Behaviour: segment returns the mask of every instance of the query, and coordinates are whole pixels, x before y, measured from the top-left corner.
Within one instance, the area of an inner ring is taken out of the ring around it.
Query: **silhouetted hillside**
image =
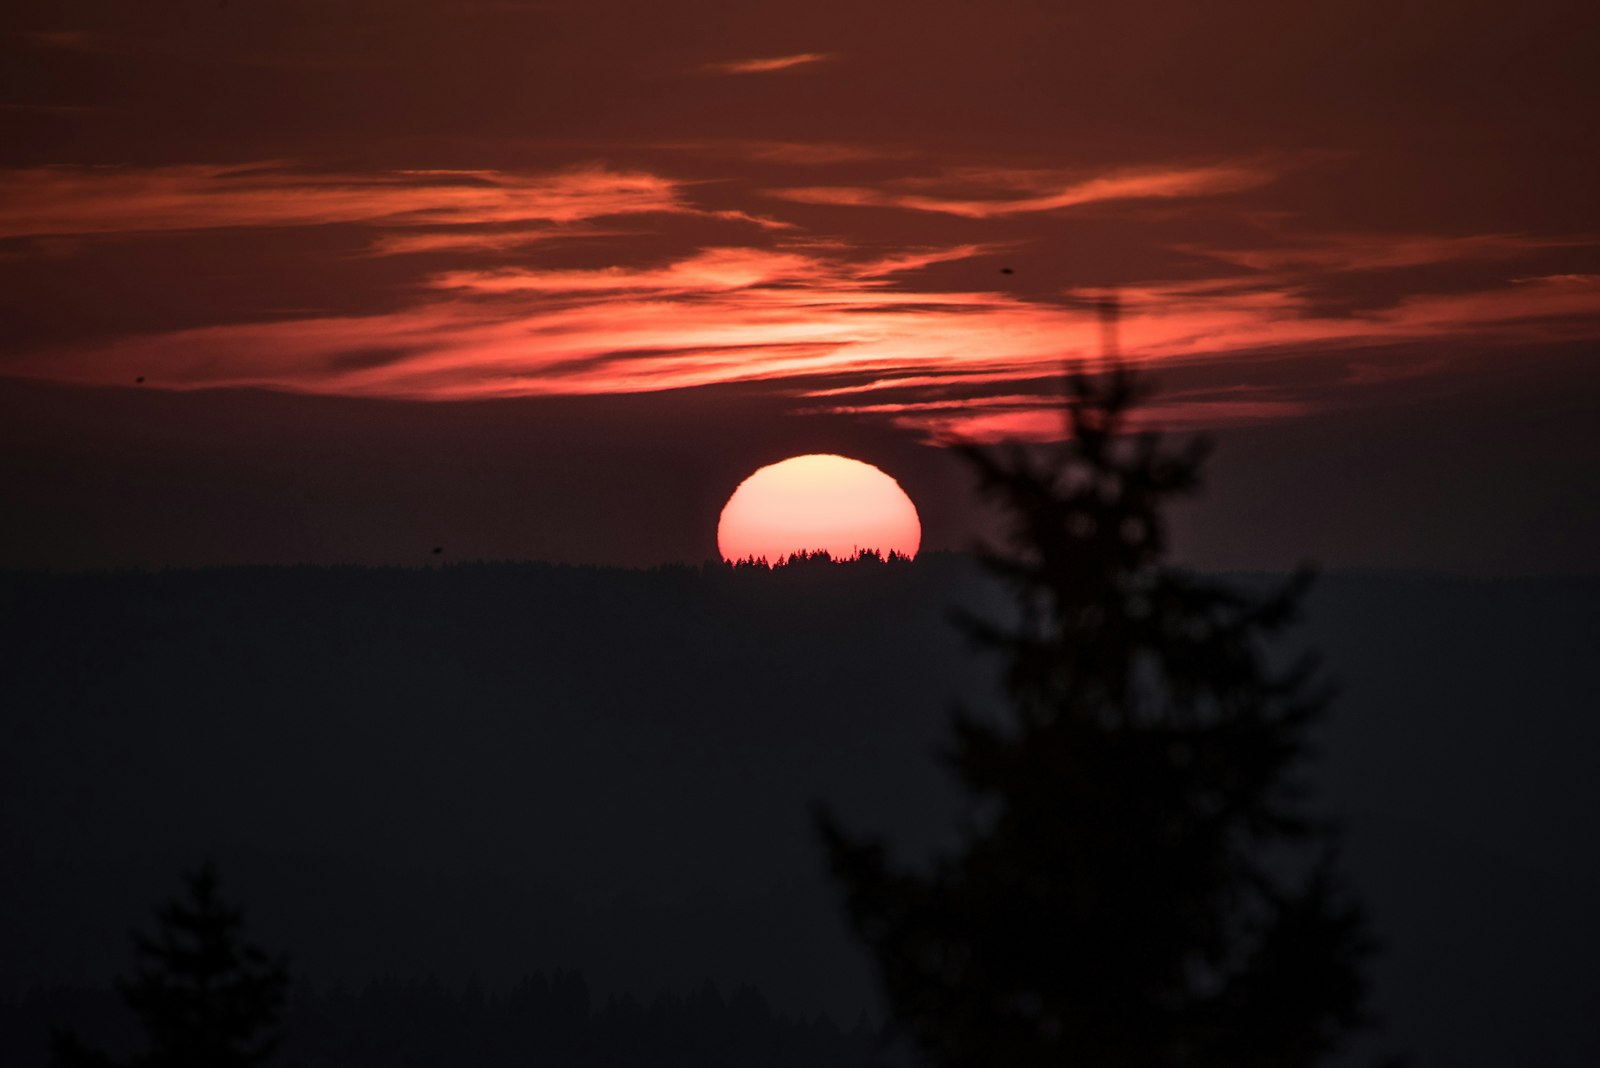
[[[726,996],[711,982],[683,994],[664,991],[645,1001],[628,994],[596,999],[581,972],[557,972],[549,976],[535,972],[503,990],[486,990],[474,980],[457,987],[434,978],[373,980],[357,990],[320,989],[303,982],[294,990],[287,1019],[288,1037],[273,1062],[299,1068],[426,1068],[468,1064],[477,1068],[521,1068],[532,1063],[572,1068],[876,1068],[894,1055],[881,1034],[863,1015],[843,1028],[824,1014],[802,1019],[776,1011],[758,989],[744,985]],[[44,1066],[48,1057],[48,1036],[53,1027],[71,1026],[98,1047],[125,1056],[138,1048],[127,1011],[110,990],[56,989],[0,1004],[0,1064]]]
[[[127,936],[180,871],[214,855],[263,943],[286,951],[317,986],[363,990],[374,976],[480,978],[486,990],[508,991],[528,969],[582,968],[600,1006],[614,993],[680,989],[707,976],[725,991],[753,983],[783,1012],[851,1021],[875,1003],[864,961],[846,934],[806,819],[816,797],[901,841],[933,843],[960,811],[934,753],[954,699],[987,700],[991,672],[946,623],[952,602],[995,611],[1001,603],[964,558],[931,554],[909,565],[745,571],[683,568],[646,572],[529,565],[457,565],[434,569],[303,568],[0,576],[0,989],[19,996],[34,986],[100,987],[127,964]],[[1328,810],[1345,815],[1348,865],[1388,947],[1376,966],[1378,1004],[1419,1065],[1590,1064],[1600,1055],[1591,1007],[1600,1002],[1595,837],[1600,785],[1588,768],[1600,740],[1600,684],[1587,664],[1600,613],[1600,580],[1474,581],[1422,576],[1332,575],[1314,589],[1301,636],[1342,684],[1314,767]]]

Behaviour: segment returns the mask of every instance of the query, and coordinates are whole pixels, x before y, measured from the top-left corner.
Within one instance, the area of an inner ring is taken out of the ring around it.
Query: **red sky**
[[[590,414],[538,448],[563,454],[580,489],[498,475],[487,451],[462,474],[488,502],[526,493],[546,504],[539,522],[479,541],[482,553],[696,560],[697,533],[634,534],[595,554],[609,484],[637,496],[623,472],[658,463],[670,438],[688,499],[715,498],[781,448],[834,452],[851,443],[931,473],[941,434],[1049,436],[1061,360],[1095,352],[1094,299],[1112,286],[1124,295],[1123,348],[1161,375],[1160,420],[1177,428],[1279,436],[1310,472],[1382,430],[1392,451],[1420,448],[1400,427],[1443,427],[1421,451],[1449,439],[1493,457],[1481,404],[1525,397],[1511,422],[1539,427],[1481,494],[1534,496],[1515,529],[1537,532],[1594,470],[1588,423],[1600,326],[1594,5],[1571,3],[1070,4],[642,2],[50,3],[16,0],[0,14],[0,367],[8,408],[36,413],[7,439],[20,496],[37,525],[5,547],[23,564],[406,557],[398,536],[312,537],[304,525],[272,526],[278,541],[187,541],[152,508],[123,541],[87,533],[115,510],[93,451],[71,444],[75,426],[106,427],[104,450],[142,455],[150,485],[196,479],[199,515],[239,509],[229,472],[194,475],[195,454],[226,455],[203,412],[242,387],[288,393],[282,418],[312,424],[312,394],[348,412],[413,411],[416,401],[458,406],[386,432],[353,482],[392,486],[389,505],[362,490],[349,498],[354,529],[380,530],[382,509],[440,492],[394,457],[437,446],[491,399],[545,426]],[[1319,528],[1284,531],[1337,562],[1425,564],[1429,554],[1350,533],[1363,498],[1352,489],[1326,548]],[[1535,565],[1544,534],[1445,545],[1440,560],[1465,566]],[[1465,486],[1405,521],[1450,531],[1490,520]],[[932,514],[929,548],[961,541],[951,478],[926,475]],[[160,391],[182,391],[164,447],[136,414]],[[267,454],[245,461],[291,487],[297,462]],[[468,545],[490,505],[441,525]],[[338,431],[304,446],[337,464]],[[1276,561],[1287,548],[1218,558]],[[1312,447],[1322,425],[1350,436]]]

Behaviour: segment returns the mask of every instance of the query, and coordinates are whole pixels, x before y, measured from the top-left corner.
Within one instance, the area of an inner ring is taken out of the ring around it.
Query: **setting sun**
[[[914,557],[921,543],[921,526],[915,505],[892,477],[870,464],[836,455],[813,454],[795,457],[759,469],[740,484],[723,508],[718,529],[718,547],[723,558],[732,561],[754,558],[776,562],[794,553],[824,551],[836,558],[849,558],[862,549]]]

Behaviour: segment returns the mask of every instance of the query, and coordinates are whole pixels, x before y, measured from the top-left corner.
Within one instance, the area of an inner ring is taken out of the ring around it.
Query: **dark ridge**
[[[940,844],[964,811],[937,759],[953,702],[980,706],[996,692],[993,665],[974,657],[947,620],[955,603],[992,616],[1006,604],[963,556],[929,553],[904,566],[737,569],[723,564],[646,570],[471,562],[418,568],[302,567],[0,575],[0,994],[106,984],[129,965],[127,936],[198,857],[215,856],[262,944],[284,951],[321,992],[388,974],[510,989],[530,962],[582,968],[595,1002],[708,977],[724,992],[751,983],[785,1011],[846,1021],[877,1007],[869,969],[845,930],[806,816],[818,798],[900,843]],[[1319,652],[1341,692],[1318,735],[1314,795],[1346,824],[1345,855],[1386,949],[1375,966],[1377,1008],[1419,1064],[1580,1066],[1600,1060],[1592,1013],[1600,982],[1591,960],[1600,864],[1594,851],[1600,784],[1589,765],[1600,744],[1600,678],[1588,667],[1600,619],[1600,579],[1465,580],[1430,574],[1334,574],[1317,580],[1297,640]]]
[[[534,972],[501,989],[488,989],[474,980],[452,985],[437,978],[380,977],[354,989],[320,988],[304,979],[293,987],[284,1019],[286,1037],[272,1062],[304,1068],[422,1068],[455,1064],[487,1068],[521,1068],[529,1064],[555,1064],[571,1068],[877,1068],[893,1054],[892,1038],[863,1014],[843,1027],[824,1013],[807,1017],[776,1011],[758,988],[744,984],[726,995],[709,980],[685,993],[665,990],[646,1000],[627,993],[598,998],[581,972],[557,970],[549,975]],[[89,1047],[122,1059],[136,1055],[141,1043],[129,1012],[111,988],[55,987],[0,1001],[0,1064],[46,1065],[53,1033],[68,1028]]]

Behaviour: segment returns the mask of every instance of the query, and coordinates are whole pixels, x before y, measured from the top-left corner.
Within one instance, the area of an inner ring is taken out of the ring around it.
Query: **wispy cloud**
[[[708,73],[727,75],[773,73],[834,60],[836,56],[830,53],[807,52],[776,57],[757,58],[710,63],[701,68]]]
[[[897,423],[928,435],[1054,434],[1060,422],[1046,384],[1068,360],[1096,355],[1099,333],[1091,290],[999,291],[995,272],[934,268],[1029,250],[1010,241],[921,243],[802,232],[786,219],[751,214],[721,186],[599,166],[548,172],[421,170],[352,174],[265,163],[238,167],[53,167],[0,171],[0,235],[77,242],[79,236],[357,224],[366,229],[365,258],[388,257],[380,272],[393,281],[358,314],[242,312],[252,319],[9,351],[0,356],[4,372],[78,382],[126,382],[141,375],[149,388],[255,387],[362,396],[443,399],[641,391],[760,381],[806,405]],[[1175,246],[1215,261],[1196,277],[1124,286],[1123,348],[1137,361],[1189,364],[1340,353],[1353,389],[1438,370],[1441,346],[1600,339],[1600,276],[1530,271],[1520,280],[1457,277],[1432,289],[1395,290],[1364,303],[1359,314],[1332,311],[1320,288],[1325,275],[1526,256],[1573,243],[1523,235],[1270,234],[1261,241]],[[983,219],[1108,199],[1185,197],[1265,183],[1277,172],[1263,163],[1078,174],[1017,169],[969,170],[875,187],[861,202]],[[1218,423],[1289,417],[1304,409],[1301,397],[1265,394],[1169,398],[1164,420]],[[1401,345],[1430,349],[1412,362],[1390,356]]]
[[[1312,270],[1323,271],[1388,270],[1471,260],[1513,258],[1548,249],[1582,247],[1597,244],[1593,238],[1554,238],[1512,233],[1452,236],[1421,234],[1335,233],[1302,235],[1256,248],[1212,248],[1191,244],[1174,246],[1178,249],[1256,271],[1275,272]]]
[[[551,227],[540,229],[437,229],[383,232],[374,238],[368,250],[371,255],[380,256],[445,253],[503,253],[571,234],[559,228]],[[598,236],[600,232],[585,230],[583,236]]]
[[[892,182],[879,186],[817,186],[771,190],[769,196],[800,203],[876,208],[893,208],[982,219],[1059,210],[1102,201],[1187,198],[1235,193],[1268,184],[1278,176],[1276,171],[1261,164],[1235,163],[1116,171],[1088,177],[1002,169],[984,172],[968,172],[942,180],[917,179]],[[931,186],[935,192],[917,191]]]
[[[986,443],[1004,440],[1046,441],[1059,439],[1065,431],[1059,394],[1036,394],[984,398],[979,401],[890,404],[875,406],[872,411],[935,442],[960,441]],[[1306,401],[1285,399],[1204,399],[1158,398],[1139,411],[1133,429],[1152,428],[1174,431],[1194,430],[1272,421],[1305,415],[1314,407]],[[860,409],[835,408],[828,411],[846,414]]]
[[[818,262],[804,255],[745,248],[711,248],[674,262],[651,268],[613,267],[588,270],[550,270],[516,269],[455,271],[437,275],[429,282],[434,288],[487,294],[528,293],[572,294],[641,292],[704,294],[739,289],[818,275]]]
[[[495,171],[414,170],[355,174],[312,171],[285,165],[244,166],[94,167],[43,167],[0,171],[0,237],[298,226],[356,222],[404,227],[537,222],[568,223],[605,216],[684,210],[679,184],[649,173],[588,167],[534,175]]]
[[[847,249],[835,249],[832,256],[802,245],[776,249],[716,247],[702,249],[686,257],[655,266],[618,266],[580,270],[513,268],[450,271],[433,276],[427,284],[436,289],[484,294],[534,293],[557,294],[622,294],[636,292],[701,296],[757,287],[784,287],[767,296],[773,304],[816,299],[806,294],[824,294],[827,299],[843,303],[855,300],[891,304],[899,298],[875,290],[888,285],[891,276],[917,271],[933,264],[970,259],[991,252],[989,247],[969,244],[944,248],[908,250],[881,257],[853,258]],[[974,297],[942,293],[939,300],[951,303]]]
[[[706,139],[664,142],[657,147],[693,154],[702,157],[743,160],[789,166],[824,166],[882,160],[911,158],[922,154],[915,150],[891,145],[808,141],[791,141],[748,139]]]
[[[659,267],[584,271],[454,272],[433,279],[438,298],[385,314],[245,323],[120,339],[114,344],[39,352],[7,362],[13,372],[82,381],[124,381],[141,374],[153,385],[188,387],[246,385],[341,394],[444,399],[562,393],[633,392],[736,382],[802,383],[855,380],[858,389],[818,387],[832,410],[891,420],[931,435],[1045,432],[1051,399],[1013,390],[1004,400],[974,403],[992,384],[1053,377],[1064,360],[1094,356],[1098,341],[1090,309],[1030,302],[995,293],[960,293],[884,285],[871,264],[778,250],[711,249]],[[1291,289],[1203,293],[1188,285],[1129,290],[1124,342],[1136,359],[1152,363],[1231,360],[1252,352],[1299,358],[1309,352],[1359,349],[1417,341],[1521,342],[1600,337],[1600,278],[1550,276],[1471,293],[1414,296],[1369,316],[1334,317],[1317,314],[1305,294]],[[1163,416],[1214,423],[1292,416],[1295,398],[1262,396],[1194,404]]]

